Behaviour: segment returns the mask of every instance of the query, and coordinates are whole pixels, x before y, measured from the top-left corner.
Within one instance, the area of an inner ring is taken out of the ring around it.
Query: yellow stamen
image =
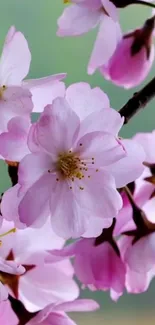
[[[7,87],[4,85],[1,87],[0,88],[0,99],[3,99],[3,95],[5,90],[6,90]]]
[[[72,180],[73,181],[75,177],[79,179],[81,179],[83,175],[80,169],[80,161],[79,157],[77,157],[74,153],[70,152],[69,153],[65,153],[61,154],[58,156],[58,160],[56,164],[56,168],[59,173],[62,177],[66,179],[67,178]]]
[[[2,234],[0,234],[0,238],[1,238],[11,233],[15,233],[16,232],[16,228],[12,228],[12,229]]]

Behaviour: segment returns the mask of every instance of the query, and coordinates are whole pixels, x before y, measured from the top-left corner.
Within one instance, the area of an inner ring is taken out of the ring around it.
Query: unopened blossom
[[[64,10],[62,16],[58,20],[58,28],[57,35],[62,37],[67,36],[78,36],[85,33],[99,25],[99,30],[92,53],[90,59],[88,66],[88,73],[93,74],[97,68],[106,63],[115,50],[120,37],[120,29],[117,16],[117,9],[111,1],[107,0],[90,0],[92,1],[84,0],[81,1],[77,0],[70,1],[66,1],[70,4]]]
[[[79,294],[79,291],[77,286],[73,279],[73,269],[69,261],[69,260],[57,262],[54,258],[49,265],[44,262],[47,254],[46,250],[57,248],[61,248],[64,242],[64,240],[56,236],[53,232],[48,222],[40,229],[28,229],[18,230],[13,234],[4,237],[2,246],[1,247],[1,253],[4,263],[4,271],[0,265],[0,279],[11,296],[20,300],[28,311],[34,312],[44,308],[51,303],[55,303],[58,301],[69,301],[77,298]],[[15,268],[16,263],[21,264],[26,271],[20,276],[12,275],[17,273],[9,271],[9,267]],[[12,223],[5,221],[2,228],[4,230],[8,229]],[[7,274],[3,273],[7,271]]]
[[[0,303],[0,320],[1,324],[6,325],[18,325],[19,321],[16,315],[13,311],[11,307],[11,305],[9,301],[4,301]]]
[[[66,315],[66,312],[88,312],[98,310],[99,306],[94,300],[88,299],[78,299],[70,302],[51,304],[41,311],[27,323],[25,324],[28,325],[43,325],[48,324],[46,325],[51,325],[53,324],[58,325],[62,323],[66,325],[75,325],[75,322],[70,318]]]
[[[112,81],[115,85],[121,86],[125,88],[129,88],[134,87],[140,84],[147,76],[153,64],[155,51],[153,41],[154,22],[155,18],[154,17],[147,20],[144,25],[141,29],[137,29],[124,35],[118,44],[115,51],[109,60],[107,64],[100,67],[100,71],[108,80]]]
[[[126,268],[124,263],[121,259],[118,248],[114,243],[107,240],[100,242],[100,237],[96,238],[97,239],[92,238],[86,239],[82,239],[67,246],[60,250],[51,251],[51,258],[54,255],[64,258],[69,257],[74,257],[74,267],[75,273],[78,279],[82,284],[88,288],[93,291],[97,290],[101,290],[105,291],[110,290],[110,294],[112,299],[116,301],[123,293],[125,285],[125,278]],[[50,261],[50,256],[47,256],[47,262]]]

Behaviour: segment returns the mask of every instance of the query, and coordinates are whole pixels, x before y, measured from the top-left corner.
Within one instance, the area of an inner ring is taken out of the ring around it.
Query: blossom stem
[[[24,325],[34,317],[37,313],[31,313],[27,311],[21,301],[17,300],[9,295],[9,300],[11,304],[11,306],[13,310],[16,314],[19,320],[19,325]]]
[[[136,0],[138,1],[133,1],[132,4],[137,4],[144,5],[150,7],[155,8],[155,4],[145,1],[141,0]]]
[[[150,100],[154,98],[155,96],[155,76],[146,86],[139,91],[135,93],[131,99],[119,110],[120,115],[125,118],[124,120],[124,124],[127,124],[131,118],[148,104]]]

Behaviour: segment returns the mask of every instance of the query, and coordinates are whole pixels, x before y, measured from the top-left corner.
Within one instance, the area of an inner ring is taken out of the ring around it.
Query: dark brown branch
[[[133,96],[119,111],[119,112],[125,119],[124,124],[127,124],[131,118],[148,104],[150,100],[154,98],[155,96],[155,76],[143,89],[133,95]]]

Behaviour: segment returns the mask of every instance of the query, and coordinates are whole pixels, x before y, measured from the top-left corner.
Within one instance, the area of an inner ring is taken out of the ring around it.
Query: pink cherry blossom
[[[29,140],[29,147],[33,154],[28,155],[21,162],[19,169],[19,184],[21,188],[20,192],[26,192],[19,204],[19,213],[20,221],[29,226],[34,224],[38,220],[45,220],[45,216],[51,215],[52,226],[57,233],[65,237],[78,236],[86,231],[90,215],[94,215],[103,218],[112,218],[118,211],[121,207],[121,203],[120,196],[116,190],[114,178],[105,170],[102,174],[102,169],[97,170],[124,157],[126,153],[124,149],[117,139],[113,135],[103,132],[92,132],[83,136],[79,139],[78,134],[80,123],[78,116],[71,109],[64,99],[56,99],[51,107],[47,107],[37,123],[33,127],[33,131]],[[5,201],[2,202],[2,212],[6,216]],[[40,200],[37,200],[39,194]]]
[[[19,322],[17,317],[13,311],[12,309],[9,301],[5,301],[0,303],[0,321],[2,325],[18,325]]]
[[[51,214],[52,225],[53,229],[60,235],[66,238],[73,237],[77,237],[85,233],[89,227],[90,219],[94,217],[112,219],[118,212],[121,207],[121,203],[120,196],[116,190],[116,186],[121,187],[132,181],[142,173],[143,169],[144,154],[140,146],[132,141],[126,140],[122,141],[117,138],[117,134],[122,124],[122,120],[119,114],[108,107],[109,103],[105,94],[98,89],[91,90],[89,86],[85,84],[84,89],[88,91],[81,98],[81,106],[77,104],[78,92],[82,85],[78,84],[67,89],[66,98],[73,106],[74,112],[69,106],[65,99],[59,98],[54,101],[52,106],[47,106],[39,121],[32,126],[30,131],[28,143],[31,154],[26,156],[21,162],[19,169],[19,185],[4,194],[1,207],[3,215],[7,220],[15,219],[24,223],[28,226],[42,225],[45,221],[47,216]],[[82,115],[82,111],[86,106],[90,93],[92,100],[91,114],[85,111],[86,119]],[[7,202],[8,198],[14,212],[13,217],[9,214]],[[95,102],[99,107],[99,111],[94,112]],[[101,98],[103,98],[103,109],[101,109]],[[78,116],[76,111],[81,118],[81,124]],[[95,124],[90,123],[91,118]],[[38,194],[41,199],[38,202]],[[73,99],[76,92],[74,104]],[[97,94],[100,95],[97,99]]]
[[[77,286],[73,279],[73,269],[69,261],[69,260],[57,262],[54,258],[51,263],[45,264],[45,259],[47,255],[46,249],[61,248],[64,242],[64,241],[53,233],[48,221],[41,229],[30,229],[16,230],[16,233],[9,235],[9,240],[6,235],[3,239],[3,244],[1,248],[1,254],[4,261],[4,271],[10,274],[12,269],[9,272],[9,267],[11,268],[17,262],[23,265],[25,269],[24,274],[15,278],[15,276],[5,277],[5,272],[1,275],[7,289],[12,296],[19,299],[25,306],[28,311],[34,312],[44,308],[51,303],[55,303],[58,301],[69,301],[78,297],[79,291]],[[10,222],[5,221],[2,229],[4,230],[10,227]],[[13,274],[14,268],[12,272]]]
[[[36,316],[29,321],[26,325],[46,325],[44,324],[51,325],[53,324],[58,325],[62,324],[69,325],[75,325],[75,322],[69,318],[66,314],[66,312],[76,312],[83,311],[81,312],[89,311],[93,311],[99,308],[99,306],[94,300],[86,299],[79,299],[70,302],[60,303],[47,306],[44,310],[40,311]]]
[[[115,50],[121,34],[119,25],[117,21],[117,9],[111,1],[107,0],[94,0],[90,1],[86,0],[78,1],[80,0],[74,0],[68,7],[64,9],[62,16],[58,20],[58,27],[57,36],[78,36],[89,31],[99,25],[99,31],[95,43],[94,48],[92,52],[88,66],[88,73],[93,74],[97,68],[106,63],[109,59]]]
[[[154,59],[155,51],[154,46],[152,40],[152,36],[154,28],[154,18],[147,20],[144,26],[140,29],[138,29],[128,34],[124,35],[118,44],[116,49],[112,56],[107,64],[100,67],[100,72],[108,79],[114,83],[119,86],[123,86],[125,88],[129,88],[134,87],[138,85],[145,79],[149,72],[152,66]]]
[[[61,250],[51,251],[51,255],[53,259],[53,255],[60,256],[64,258],[74,256],[74,267],[75,273],[77,277],[81,282],[83,284],[93,291],[98,290],[110,290],[111,298],[116,301],[123,293],[125,284],[125,266],[120,257],[118,251],[115,251],[115,249],[109,242],[105,241],[97,246],[95,239],[88,239],[82,239],[68,246]],[[47,256],[46,262],[50,261],[50,256]]]

